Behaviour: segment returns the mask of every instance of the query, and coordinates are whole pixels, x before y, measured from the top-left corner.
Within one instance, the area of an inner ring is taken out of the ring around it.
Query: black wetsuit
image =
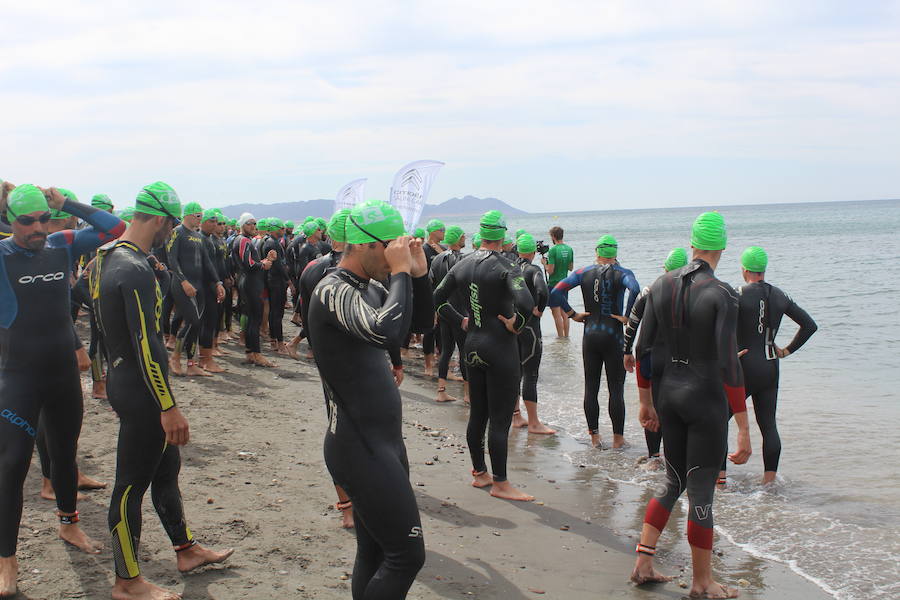
[[[294,249],[292,262],[297,284],[299,284],[299,279],[308,264],[322,255],[318,242],[312,243],[307,242],[305,237],[302,242],[294,246]],[[294,310],[295,314],[300,312],[299,306],[295,306]]]
[[[531,313],[525,326],[518,337],[519,356],[522,367],[522,373],[521,396],[524,401],[537,402],[537,385],[542,354],[542,334],[540,320],[542,318]],[[516,260],[522,270],[526,285],[534,300],[535,306],[541,313],[546,308],[549,298],[549,292],[543,271],[529,260],[521,257]]]
[[[408,479],[409,468],[402,430],[401,398],[385,356],[386,348],[398,348],[411,323],[433,321],[430,287],[426,277],[413,279],[407,274],[393,275],[389,291],[379,284],[362,279],[347,270],[339,268],[324,277],[315,288],[308,309],[310,336],[314,341],[313,350],[329,407],[329,425],[324,444],[325,460],[333,480],[345,490],[353,503],[357,540],[357,552],[352,584],[353,598],[357,600],[395,600],[404,598],[425,560],[424,540],[414,493]]]
[[[283,320],[287,298],[287,292],[290,281],[290,275],[285,258],[284,249],[279,239],[267,235],[262,245],[261,256],[266,257],[270,250],[274,250],[277,256],[270,269],[266,274],[266,281],[269,294],[269,333],[272,340],[279,342],[284,342],[283,327]]]
[[[644,349],[644,354],[636,358],[635,371],[637,386],[643,389],[650,389],[653,406],[656,408],[659,382],[664,364],[663,360],[653,361],[653,349]],[[644,287],[636,300],[628,316],[628,322],[624,329],[624,342],[623,349],[625,355],[631,355],[636,335],[645,310],[650,288]],[[662,430],[652,431],[645,428],[644,432],[649,457],[659,457],[662,438]],[[657,335],[656,346],[661,345],[663,338]]]
[[[82,422],[83,399],[75,351],[78,344],[71,318],[70,295],[70,276],[75,259],[123,233],[126,225],[115,216],[87,205],[65,201],[62,210],[87,221],[92,227],[76,231],[66,230],[50,234],[43,249],[33,252],[17,245],[11,236],[0,241],[0,558],[15,555],[18,529],[22,511],[23,485],[31,460],[40,416],[45,433],[52,471],[51,478],[57,497],[57,507],[63,513],[76,511],[76,448]]]
[[[712,501],[719,468],[727,448],[727,427],[729,404],[734,412],[746,411],[742,371],[737,356],[736,330],[737,320],[737,297],[732,288],[716,278],[707,262],[696,259],[686,266],[663,275],[652,285],[642,323],[637,350],[639,357],[645,348],[654,347],[653,361],[666,361],[659,386],[658,411],[663,433],[667,475],[666,490],[649,502],[644,521],[659,530],[664,528],[676,500],[686,489],[689,497],[688,541],[694,547],[712,549],[713,525]],[[665,337],[665,350],[660,352],[655,345],[657,336]]]
[[[582,346],[585,382],[584,395],[584,410],[590,434],[599,434],[599,411],[598,396],[602,371],[605,367],[609,395],[608,410],[614,435],[623,435],[625,418],[624,388],[625,372],[623,361],[623,324],[611,315],[628,316],[640,289],[632,272],[616,263],[607,265],[595,264],[576,270],[556,285],[551,293],[566,314],[572,311],[566,296],[569,289],[580,286],[584,303],[584,309],[589,315],[585,320]],[[629,294],[627,303],[625,299],[626,290]]]
[[[440,351],[441,345],[440,330],[435,323],[431,323],[421,330],[415,329],[409,332],[422,333],[422,347],[424,355],[434,354],[436,346]],[[427,241],[423,245],[423,250],[425,254],[428,268],[430,273],[431,266],[434,259],[447,250],[443,245],[438,244],[439,250],[435,249]],[[408,349],[410,336],[406,337],[403,347]]]
[[[217,291],[217,284],[223,282],[226,276],[224,262],[220,258],[220,254],[217,248],[216,236],[212,233],[208,234],[200,231],[203,242],[203,248],[207,255],[212,272],[210,280],[204,283],[202,289],[204,310],[201,317],[201,329],[198,341],[201,349],[211,349],[217,331],[219,319],[219,307]],[[201,289],[197,289],[200,295]]]
[[[438,365],[438,378],[446,380],[448,376],[450,362],[453,352],[454,341],[458,350],[460,369],[463,378],[467,379],[465,365],[463,361],[466,335],[466,331],[446,318],[439,317],[439,335],[443,345]],[[436,256],[431,262],[429,277],[433,290],[437,288],[451,268],[460,261],[463,257],[458,250],[448,250]],[[448,300],[459,314],[463,314],[467,309],[465,295],[462,290],[456,290]]]
[[[178,547],[192,542],[192,536],[185,522],[178,479],[181,464],[178,446],[167,445],[159,414],[174,407],[175,403],[168,381],[168,360],[162,337],[159,315],[162,307],[162,292],[147,254],[131,242],[119,242],[112,249],[100,252],[91,279],[95,313],[106,343],[110,368],[107,386],[109,401],[120,419],[117,453],[116,479],[111,497],[108,518],[112,539],[116,575],[129,580],[139,576],[138,550],[142,526],[141,507],[144,494],[150,486],[154,506],[173,545]]]
[[[763,281],[744,285],[738,288],[739,303],[737,337],[739,349],[749,350],[741,359],[747,396],[752,396],[755,417],[762,436],[762,452],[765,471],[777,471],[781,452],[781,442],[776,423],[776,413],[779,378],[779,360],[775,352],[775,341],[782,319],[786,315],[798,324],[800,328],[785,349],[792,354],[806,343],[817,330],[816,322],[782,290]]]
[[[263,264],[252,239],[242,234],[234,240],[232,248],[232,257],[239,273],[239,281],[242,311],[242,315],[246,317],[245,340],[245,349],[247,353],[261,353],[259,331],[263,314],[263,297],[265,289]]]
[[[467,430],[467,439],[474,471],[479,473],[487,471],[484,455],[484,438],[489,421],[488,446],[495,481],[506,481],[507,443],[514,408],[518,398],[521,371],[516,336],[508,330],[498,316],[515,317],[515,330],[521,332],[535,304],[519,268],[495,251],[482,249],[465,257],[450,270],[435,292],[435,302],[441,317],[450,320],[454,327],[460,327],[464,318],[469,318],[464,352],[469,384],[470,414]],[[466,312],[460,314],[448,300],[458,289],[466,294]]]
[[[177,334],[178,341],[176,347],[178,351],[183,350],[189,360],[193,359],[197,343],[201,330],[201,323],[205,308],[206,295],[204,291],[207,285],[216,282],[218,278],[210,259],[202,233],[189,229],[186,225],[182,224],[174,229],[166,247],[168,261],[167,266],[172,275],[171,292],[178,315],[183,319],[183,323]],[[193,298],[187,296],[181,283],[187,280],[197,292]]]

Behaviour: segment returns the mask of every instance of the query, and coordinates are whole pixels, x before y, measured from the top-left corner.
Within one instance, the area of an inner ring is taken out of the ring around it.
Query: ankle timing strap
[[[74,515],[66,515],[58,513],[57,514],[59,518],[61,524],[68,525],[74,524],[79,522],[79,512],[76,510]]]
[[[642,544],[638,543],[636,547],[636,552],[650,556],[654,556],[656,553],[656,547]]]
[[[343,510],[347,510],[352,508],[352,503],[351,499],[346,501],[339,501],[334,505],[335,509],[343,511]]]
[[[181,545],[173,546],[173,548],[176,553],[181,552],[190,548],[197,544],[196,540],[191,540],[186,543]]]

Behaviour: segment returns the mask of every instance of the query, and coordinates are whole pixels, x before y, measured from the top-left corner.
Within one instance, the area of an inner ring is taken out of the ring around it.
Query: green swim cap
[[[536,242],[531,234],[523,233],[516,240],[517,249],[520,254],[527,254],[536,252]]]
[[[51,209],[51,220],[64,220],[70,218],[72,215],[61,210]],[[65,198],[68,202],[77,202],[78,200],[76,195],[70,190],[63,188],[56,188]]]
[[[201,206],[198,202],[190,202],[185,205],[183,211],[183,215],[203,214],[203,210]]]
[[[275,230],[284,228],[284,223],[280,218],[274,217],[267,220],[271,229],[269,230],[275,231]]]
[[[692,227],[691,240],[691,244],[695,249],[713,251],[726,249],[727,233],[724,218],[717,212],[706,212],[697,217]]]
[[[135,207],[127,207],[122,209],[119,214],[119,218],[126,222],[130,224],[132,222],[133,216],[136,211]]]
[[[334,213],[329,221],[327,229],[327,235],[335,242],[342,243],[346,242],[346,229],[347,219],[351,211],[349,208],[344,208]]]
[[[31,184],[24,184],[18,186],[11,191],[7,200],[7,211],[10,217],[10,221],[19,216],[35,212],[46,212],[50,210],[43,192],[38,188]]]
[[[284,227],[287,229],[294,229],[295,225],[293,221],[289,220],[284,222]]]
[[[315,220],[315,217],[309,216],[308,216],[304,219],[303,223],[304,225],[309,222]]]
[[[371,200],[354,206],[348,218],[346,229],[347,244],[362,244],[380,240],[388,241],[406,234],[402,216],[394,207],[382,201]]]
[[[477,233],[473,235],[472,242],[473,246],[475,249],[479,249],[481,245],[481,237],[479,233]]]
[[[432,219],[426,224],[426,229],[429,234],[434,231],[446,229],[445,224],[441,221],[437,219]]]
[[[109,210],[113,208],[113,204],[110,198],[105,194],[97,194],[92,197],[91,202],[91,206],[95,207],[102,210]]]
[[[502,213],[497,210],[490,210],[481,217],[479,233],[482,240],[489,241],[503,240],[506,234],[507,227],[505,219]]]
[[[419,238],[423,238],[423,239],[427,237],[427,234],[425,229],[421,227],[414,229],[413,237]]]
[[[458,226],[451,226],[445,230],[445,236],[443,242],[448,245],[453,245],[457,243],[464,234],[464,232],[462,228]]]
[[[227,225],[231,227],[236,227],[237,225],[237,220],[235,219],[230,219],[227,221]]]
[[[517,229],[515,233],[515,236],[516,240],[524,234],[526,234],[526,230],[522,229]]]
[[[157,216],[171,217],[180,222],[182,215],[180,199],[174,189],[166,183],[160,181],[147,185],[138,193],[133,212]]]
[[[303,233],[308,237],[314,234],[319,228],[318,223],[314,220],[307,222],[303,225]]]
[[[599,257],[610,258],[616,258],[618,249],[617,240],[612,236],[608,234],[599,238],[596,247],[596,252]]]
[[[680,268],[686,265],[688,261],[688,258],[686,248],[678,247],[670,251],[664,263],[664,267],[667,272]]]
[[[744,269],[751,272],[762,273],[766,271],[768,259],[767,254],[763,248],[756,246],[752,246],[745,249],[741,257],[741,263]]]
[[[327,230],[328,222],[327,220],[321,217],[319,217],[315,219],[315,220],[320,230],[324,231],[323,232]]]
[[[202,214],[202,218],[201,219],[203,223],[209,220],[218,220],[218,214],[216,209],[206,209]]]

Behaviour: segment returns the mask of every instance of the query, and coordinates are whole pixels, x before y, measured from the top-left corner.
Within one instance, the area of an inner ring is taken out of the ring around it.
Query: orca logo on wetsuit
[[[29,284],[43,281],[44,282],[50,282],[62,280],[65,276],[65,272],[55,272],[57,273],[52,273],[33,275],[24,275],[18,279],[18,283],[23,284]]]
[[[761,335],[764,331],[765,327],[764,328],[765,314],[765,300],[760,298],[759,305],[759,316],[758,331]]]
[[[10,422],[14,426],[18,427],[27,433],[30,437],[36,437],[36,429],[29,424],[27,420],[17,415],[15,412],[5,408],[0,415],[4,419]]]

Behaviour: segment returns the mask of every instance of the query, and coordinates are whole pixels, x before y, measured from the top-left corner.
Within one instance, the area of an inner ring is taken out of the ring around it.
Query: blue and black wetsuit
[[[110,249],[99,253],[90,279],[95,313],[106,344],[109,362],[107,390],[110,404],[119,417],[116,478],[112,493],[108,518],[112,539],[116,576],[129,580],[140,575],[138,552],[142,526],[141,507],[144,494],[150,486],[154,506],[173,545],[177,548],[194,542],[185,522],[178,480],[181,465],[179,447],[166,444],[159,414],[174,407],[175,402],[168,380],[168,362],[161,329],[162,292],[157,280],[158,275],[145,252],[131,242],[121,241]]]
[[[542,354],[542,334],[540,322],[541,318],[531,313],[524,327],[518,337],[519,356],[522,367],[522,373],[521,396],[524,401],[537,402],[537,385]],[[542,269],[535,265],[529,260],[522,258],[517,258],[517,263],[522,270],[526,285],[534,300],[535,306],[542,313],[546,307],[549,299],[549,291]]]
[[[353,503],[358,546],[352,584],[353,599],[382,600],[404,599],[425,559],[421,522],[414,493],[408,479],[409,467],[403,438],[401,397],[387,362],[385,349],[397,349],[412,323],[422,324],[434,320],[429,282],[426,277],[414,279],[404,273],[392,276],[389,291],[378,283],[366,280],[345,269],[338,268],[324,277],[315,288],[308,307],[309,336],[329,407],[329,425],[324,444],[325,460],[334,482],[345,490]]]
[[[599,434],[599,411],[598,396],[602,371],[605,367],[609,395],[608,410],[614,435],[623,435],[625,418],[624,388],[625,372],[623,361],[623,324],[611,315],[628,316],[640,290],[637,280],[631,271],[615,263],[606,265],[594,264],[578,269],[557,284],[551,292],[556,304],[567,314],[573,312],[567,300],[568,291],[576,286],[581,288],[585,312],[590,313],[585,320],[582,346],[585,382],[584,397],[584,409],[588,428],[591,434]],[[626,303],[625,296],[627,291],[629,296]]]
[[[749,351],[741,358],[746,394],[752,397],[755,417],[762,436],[762,452],[765,471],[777,471],[781,452],[781,442],[776,423],[776,413],[779,379],[779,361],[775,349],[775,341],[782,319],[786,315],[800,326],[793,339],[785,348],[792,354],[806,343],[817,330],[816,322],[783,291],[764,281],[744,285],[738,288],[739,305],[737,333],[738,347]],[[722,471],[726,467],[723,461]]]
[[[487,471],[484,455],[484,439],[489,421],[488,444],[494,481],[507,481],[508,434],[519,393],[521,369],[516,335],[508,330],[498,316],[515,317],[515,330],[520,333],[534,307],[534,301],[523,278],[521,269],[495,251],[482,249],[467,256],[452,268],[435,291],[435,304],[441,317],[450,321],[454,327],[460,327],[464,318],[469,317],[464,353],[464,358],[469,382],[470,410],[467,439],[474,471],[480,473]],[[457,290],[466,296],[466,312],[457,311],[449,300]]]
[[[458,349],[460,368],[463,378],[467,379],[465,364],[463,359],[466,335],[466,331],[448,319],[439,317],[439,337],[442,342],[442,347],[438,365],[438,378],[446,380],[449,372],[449,366],[452,356],[454,343]],[[451,268],[463,258],[459,251],[447,250],[433,258],[429,271],[429,277],[433,290],[437,288]],[[462,290],[457,290],[450,296],[449,301],[458,313],[463,314],[467,309],[465,295]]]
[[[665,447],[667,478],[665,491],[649,502],[644,521],[662,532],[677,499],[686,489],[689,497],[688,540],[692,546],[711,550],[713,539],[712,501],[719,468],[726,453],[729,406],[733,412],[746,411],[742,370],[737,355],[737,296],[730,286],[716,279],[710,265],[702,260],[696,259],[686,266],[663,275],[651,287],[637,345],[637,355],[641,356],[647,348],[653,348],[653,362],[665,362],[659,386],[658,409]],[[665,338],[664,350],[656,346],[657,337]]]
[[[22,488],[31,461],[39,418],[42,414],[58,507],[61,512],[72,513],[76,510],[76,448],[81,426],[83,405],[80,378],[74,350],[80,344],[74,334],[70,305],[70,279],[72,266],[78,257],[121,235],[125,229],[124,222],[107,212],[67,200],[61,209],[84,220],[92,226],[78,231],[66,230],[49,235],[43,250],[31,251],[17,245],[11,236],[0,241],[0,491],[0,558],[15,555],[18,528],[22,509]]]

